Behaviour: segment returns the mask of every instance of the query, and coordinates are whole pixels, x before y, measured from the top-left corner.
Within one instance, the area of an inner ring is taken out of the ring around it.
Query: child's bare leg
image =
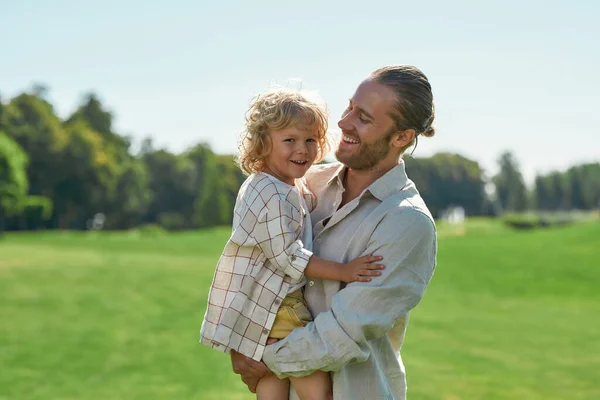
[[[289,379],[280,379],[272,374],[262,378],[258,383],[256,391],[257,396],[257,400],[287,400],[289,397]]]
[[[331,380],[328,372],[318,371],[311,375],[304,377],[290,377],[289,379],[297,394],[300,400],[332,400],[333,396]]]

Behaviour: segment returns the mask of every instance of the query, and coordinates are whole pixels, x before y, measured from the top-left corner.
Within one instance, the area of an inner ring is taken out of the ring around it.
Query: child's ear
[[[398,131],[392,138],[391,142],[393,146],[399,148],[403,148],[413,141],[416,136],[416,133],[414,129],[407,129],[402,131]]]

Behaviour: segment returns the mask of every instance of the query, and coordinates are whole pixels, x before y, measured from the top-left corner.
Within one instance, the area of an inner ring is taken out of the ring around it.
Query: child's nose
[[[300,143],[297,149],[297,151],[301,154],[306,154],[308,152],[307,147],[305,143]]]

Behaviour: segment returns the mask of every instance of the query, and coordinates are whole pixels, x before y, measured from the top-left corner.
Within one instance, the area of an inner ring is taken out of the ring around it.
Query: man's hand
[[[267,375],[272,373],[263,362],[258,362],[239,353],[231,349],[231,357],[233,370],[235,374],[240,374],[243,382],[247,385],[249,390],[253,393],[256,393],[256,388],[260,379]]]

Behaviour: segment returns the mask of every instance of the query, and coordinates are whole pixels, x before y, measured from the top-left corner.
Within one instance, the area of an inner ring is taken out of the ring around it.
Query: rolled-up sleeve
[[[250,235],[275,267],[280,269],[294,280],[298,280],[302,278],[305,269],[313,253],[304,248],[302,241],[297,238],[301,237],[303,216],[300,211],[289,202],[281,199],[270,200],[259,216],[255,226]]]
[[[367,250],[363,254],[375,254],[383,257],[383,263],[386,267],[381,276],[367,283],[353,282],[333,296],[331,309],[321,313],[305,327],[296,329],[284,339],[267,347],[262,360],[279,377],[308,375],[317,370],[332,371],[339,370],[348,363],[366,361],[370,355],[368,341],[383,337],[394,325],[398,319],[404,316],[419,303],[434,272],[437,246],[434,223],[425,215],[415,210],[404,210],[385,217],[371,236]]]

